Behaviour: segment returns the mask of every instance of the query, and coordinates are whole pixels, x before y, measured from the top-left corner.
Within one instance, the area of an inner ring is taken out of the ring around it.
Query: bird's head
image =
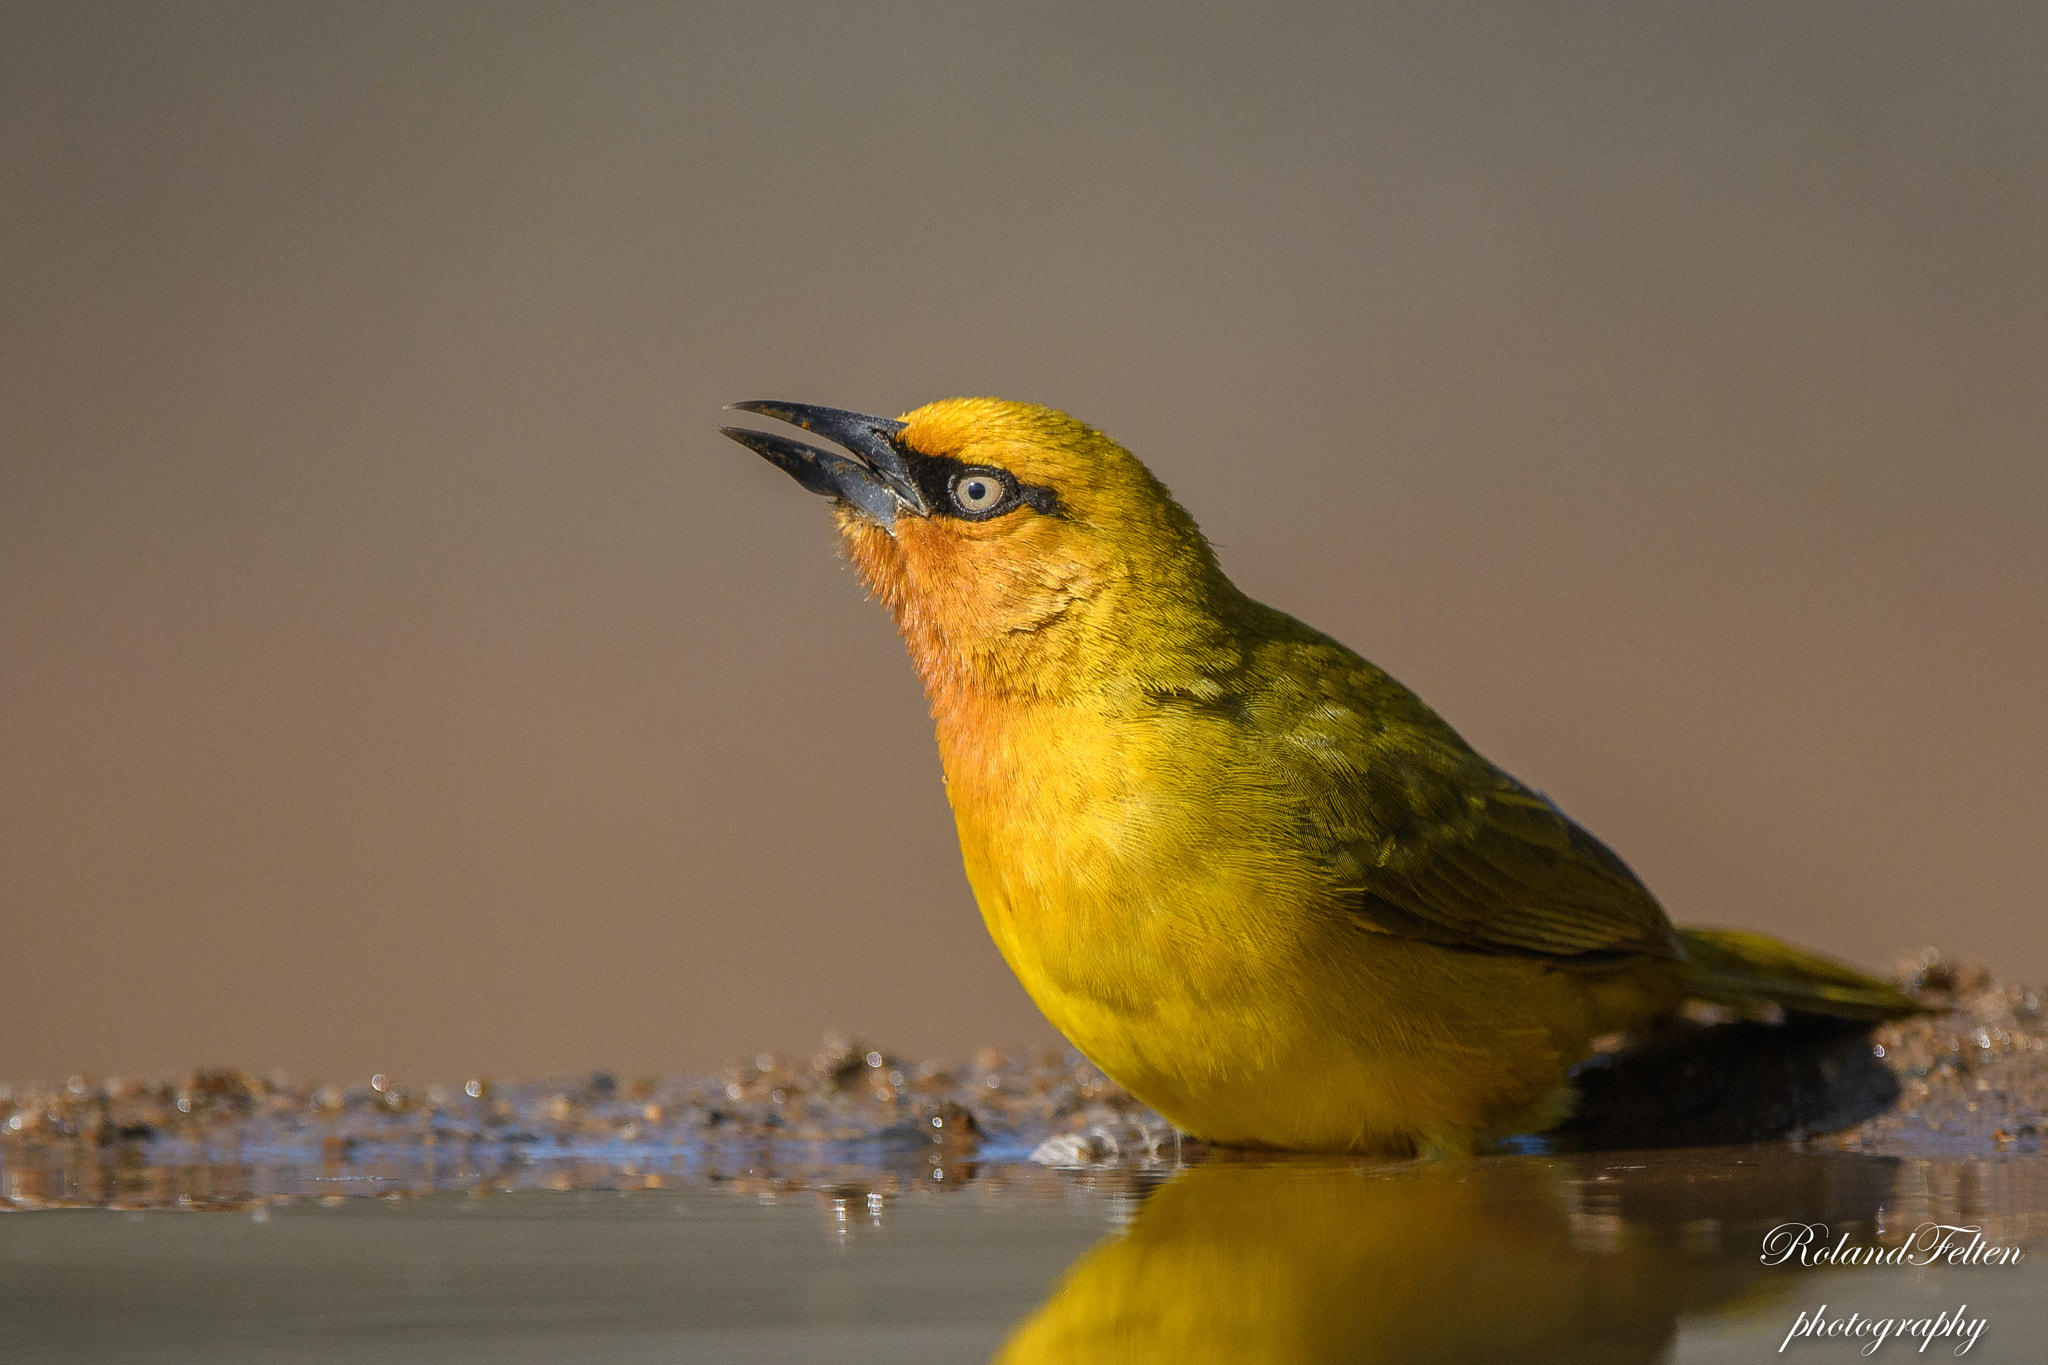
[[[733,407],[795,424],[852,452],[850,457],[780,436],[729,427],[723,432],[781,467],[811,491],[834,498],[846,552],[867,585],[894,615],[935,704],[958,692],[1048,697],[1164,678],[1177,670],[1176,659],[1215,642],[1219,602],[1233,593],[1194,521],[1137,459],[1108,437],[1063,413],[1035,405],[985,398],[943,400],[890,419],[794,403],[749,401]]]

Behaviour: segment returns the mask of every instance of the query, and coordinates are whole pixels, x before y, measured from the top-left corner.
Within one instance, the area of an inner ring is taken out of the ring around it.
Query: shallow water
[[[2048,1044],[2036,991],[1923,973],[1951,1007],[1865,1034],[1736,1023],[1664,1032],[1580,1068],[1581,1110],[1567,1129],[1499,1155],[1431,1163],[1247,1158],[1190,1144],[1076,1056],[978,1054],[971,1065],[918,1064],[851,1040],[832,1040],[808,1065],[764,1055],[711,1076],[412,1086],[382,1075],[348,1089],[218,1070],[147,1083],[73,1077],[61,1086],[0,1091],[0,1361],[709,1361],[1228,1362],[1555,1362],[1559,1365],[1920,1358],[2048,1362]],[[1830,1267],[1771,1251],[1811,1224],[1810,1252],[1846,1243],[1866,1254]],[[1991,1254],[1936,1255],[1921,1228],[1957,1227],[1948,1245]]]
[[[1890,1340],[1867,1358],[1868,1336],[1783,1340],[1804,1313],[1914,1321],[1955,1313],[1984,1326],[1963,1359],[2034,1362],[2048,1357],[2048,1158],[1915,1159],[1779,1146],[1503,1157],[1422,1165],[1209,1159],[1194,1164],[1056,1171],[1008,1161],[945,1165],[879,1153],[740,1158],[659,1172],[593,1163],[528,1163],[487,1174],[417,1169],[186,1167],[148,1176],[147,1208],[42,1207],[0,1218],[0,1355],[27,1361],[1151,1361],[1412,1361],[1703,1362],[1953,1356],[1966,1337]],[[1985,1246],[2021,1249],[2018,1263],[1824,1268],[1762,1264],[1766,1235],[1784,1223],[1818,1223],[1861,1246],[1896,1247],[1929,1221],[1977,1228]],[[57,1173],[13,1170],[14,1205],[62,1202]],[[97,1198],[121,1203],[118,1176]]]

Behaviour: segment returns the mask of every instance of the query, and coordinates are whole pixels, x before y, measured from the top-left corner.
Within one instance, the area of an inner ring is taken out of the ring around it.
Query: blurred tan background
[[[2017,4],[1107,6],[14,4],[0,36],[0,1079],[234,1063],[333,1077],[693,1068],[847,1029],[918,1055],[1051,1038],[987,941],[964,885],[920,696],[889,625],[837,560],[826,507],[714,432],[728,400],[779,396],[893,414],[939,395],[993,393],[1065,406],[1146,457],[1205,525],[1239,583],[1359,647],[1624,853],[1680,920],[1761,926],[1874,967],[1927,942],[2039,980],[2048,966],[2048,6]]]

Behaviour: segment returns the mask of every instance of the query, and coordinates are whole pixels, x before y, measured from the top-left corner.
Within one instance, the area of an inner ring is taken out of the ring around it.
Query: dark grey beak
[[[929,514],[928,504],[918,489],[896,437],[905,424],[892,420],[831,408],[776,401],[753,401],[731,404],[730,408],[776,418],[832,440],[859,458],[848,457],[784,437],[741,428],[721,427],[721,432],[782,468],[810,491],[846,502],[886,529],[893,529],[896,517],[905,510],[920,516]]]

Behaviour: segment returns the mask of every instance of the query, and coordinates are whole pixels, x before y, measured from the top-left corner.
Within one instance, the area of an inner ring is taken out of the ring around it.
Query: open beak
[[[831,440],[853,453],[853,458],[780,436],[741,428],[721,427],[721,432],[782,468],[808,490],[847,503],[885,529],[893,530],[896,517],[905,510],[919,516],[929,515],[929,506],[914,481],[903,450],[894,439],[905,427],[902,422],[837,409],[777,401],[750,401],[728,405],[733,409],[776,418]]]

